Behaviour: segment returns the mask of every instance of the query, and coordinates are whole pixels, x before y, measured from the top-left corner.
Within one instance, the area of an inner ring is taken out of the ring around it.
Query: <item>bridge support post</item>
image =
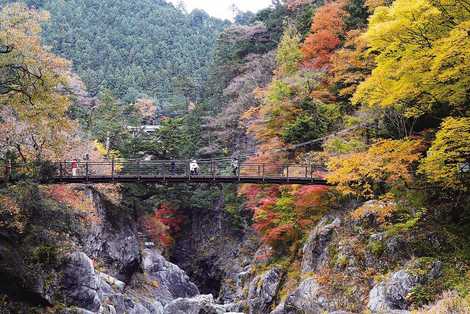
[[[265,164],[262,164],[262,179],[264,183],[265,181]]]
[[[165,164],[163,161],[162,166],[162,171],[163,181],[165,184],[166,180],[165,165]]]
[[[115,177],[115,160],[113,157],[111,167],[111,172],[112,180],[114,183]]]
[[[210,163],[211,167],[211,173],[213,180],[214,182],[216,178],[214,177],[216,177],[215,170],[214,161],[211,159]]]
[[[289,164],[288,166],[287,164],[286,171],[287,182],[289,182]]]
[[[88,160],[85,164],[86,178],[86,182],[90,181],[89,180],[89,165]]]

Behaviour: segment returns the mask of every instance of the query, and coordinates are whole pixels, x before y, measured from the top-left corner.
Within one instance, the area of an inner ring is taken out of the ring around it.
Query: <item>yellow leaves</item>
[[[425,174],[430,182],[434,182],[443,185],[444,187],[461,190],[465,191],[469,189],[470,178],[470,118],[448,118],[442,123],[441,130],[437,133],[436,138],[428,152],[427,156],[422,162],[419,169],[420,172]],[[469,169],[466,171],[467,165]]]
[[[385,223],[388,218],[390,218],[397,209],[396,203],[391,199],[386,197],[384,200],[378,201],[370,201],[365,203],[361,206],[354,210],[351,214],[351,218],[354,220],[359,220],[366,217],[371,214],[377,217],[377,221],[380,223]]]
[[[393,107],[409,117],[417,117],[432,111],[436,105],[448,104],[455,108],[460,109],[468,100],[470,64],[469,59],[470,46],[468,36],[470,12],[464,13],[464,8],[455,0],[455,6],[446,7],[445,3],[451,1],[439,0],[418,0],[414,1],[402,0],[396,0],[391,7],[378,7],[371,18],[368,30],[363,36],[370,48],[368,53],[375,54],[376,67],[369,78],[359,86],[353,98],[353,103],[360,103],[373,107]],[[456,25],[459,20],[464,21]]]
[[[385,140],[370,147],[367,151],[331,158],[328,165],[329,172],[327,176],[328,182],[337,186],[337,188],[342,194],[368,197],[372,197],[377,191],[381,190],[386,186],[398,185],[411,182],[412,178],[412,165],[420,159],[420,152],[422,148],[421,142],[417,140],[406,139],[404,140]]]
[[[48,17],[47,13],[32,10],[21,4],[11,4],[3,7],[0,11],[0,47],[7,48],[5,52],[0,54],[0,67],[5,75],[0,78],[0,82],[3,89],[0,98],[0,105],[6,106],[12,111],[18,126],[14,132],[19,141],[15,147],[20,149],[24,157],[43,158],[53,158],[63,152],[66,141],[66,134],[71,128],[70,122],[65,115],[69,105],[69,99],[62,91],[68,82],[68,75],[69,63],[65,60],[56,56],[42,46],[40,37],[41,25]]]
[[[277,50],[276,59],[278,66],[277,74],[282,76],[283,75],[289,75],[294,73],[298,70],[298,66],[303,57],[302,53],[300,49],[300,43],[301,39],[299,35],[293,26],[289,25],[285,31],[282,37]]]

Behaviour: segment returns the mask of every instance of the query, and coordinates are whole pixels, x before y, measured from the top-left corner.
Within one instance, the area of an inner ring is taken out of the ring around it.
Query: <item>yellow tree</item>
[[[377,66],[370,77],[359,86],[352,102],[385,108],[392,107],[410,117],[418,117],[439,107],[450,106],[454,111],[462,112],[466,110],[465,105],[469,100],[470,38],[468,37],[470,13],[464,1],[460,0],[397,0],[389,7],[378,7],[371,18],[369,27],[364,36],[370,47],[368,52],[377,55],[375,59]]]
[[[31,10],[21,4],[12,4],[3,7],[0,13],[0,106],[5,108],[11,119],[17,119],[16,130],[10,130],[17,134],[19,140],[14,145],[15,150],[25,160],[32,158],[41,159],[48,157],[52,158],[63,152],[64,134],[70,123],[65,115],[69,105],[69,98],[61,91],[67,83],[67,73],[69,66],[67,61],[54,55],[42,46],[40,36],[41,28],[40,24],[48,19],[47,13]]]
[[[412,182],[412,166],[419,160],[421,155],[422,145],[420,141],[407,139],[405,140],[384,140],[372,146],[366,151],[331,158],[328,164],[329,172],[327,176],[328,182],[336,186],[339,191],[344,194],[366,197],[372,197],[377,194],[383,194],[393,186],[398,186]]]
[[[423,159],[419,169],[421,173],[424,173],[429,181],[440,184],[448,188],[456,189],[465,191],[469,189],[470,179],[470,118],[448,118],[442,124],[441,128],[437,133],[436,138],[427,154],[427,157]]]

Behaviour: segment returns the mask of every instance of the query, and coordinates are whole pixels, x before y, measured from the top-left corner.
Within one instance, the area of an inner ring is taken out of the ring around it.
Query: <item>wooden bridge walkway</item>
[[[190,171],[189,161],[144,161],[140,160],[128,161],[113,161],[100,162],[84,161],[78,163],[74,174],[72,168],[72,162],[56,162],[40,169],[30,166],[19,164],[5,167],[4,176],[0,177],[0,181],[13,180],[27,173],[34,173],[34,177],[44,183],[162,183],[228,183],[279,184],[322,185],[328,185],[323,176],[326,172],[324,168],[316,165],[247,163],[241,163],[239,169],[233,169],[229,160],[220,160],[198,161],[199,171],[195,173]]]

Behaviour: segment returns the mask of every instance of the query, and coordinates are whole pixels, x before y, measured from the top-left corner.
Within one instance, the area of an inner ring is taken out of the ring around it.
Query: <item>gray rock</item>
[[[234,314],[236,313],[227,311],[225,307],[220,305],[216,305],[212,295],[199,295],[192,298],[180,298],[173,301],[165,306],[164,310],[164,314],[215,314],[230,313]]]
[[[303,273],[316,271],[318,267],[326,258],[327,253],[325,249],[326,249],[332,237],[333,233],[341,224],[341,220],[338,218],[334,218],[330,216],[325,216],[317,225],[314,229],[310,234],[308,239],[303,249],[303,257],[301,266],[301,270]]]
[[[91,259],[84,252],[76,252],[68,255],[66,263],[64,268],[62,286],[67,299],[68,303],[90,311],[99,311],[101,304],[100,297],[98,293],[99,287],[99,280],[95,272]]]
[[[440,276],[442,264],[438,261],[435,261],[426,275],[420,276],[409,271],[403,270],[393,273],[389,279],[379,283],[373,287],[369,294],[368,309],[375,313],[391,313],[394,311],[400,314],[400,311],[408,309],[408,303],[406,299],[407,295],[419,284],[423,284]]]
[[[91,224],[85,235],[83,235],[84,247],[84,251],[89,257],[106,260],[106,272],[122,281],[128,281],[139,268],[141,256],[140,255],[139,241],[137,235],[137,229],[135,219],[110,203],[105,201],[99,193],[92,189],[85,190],[97,209],[98,218],[102,223],[95,224]],[[119,215],[114,213],[119,210]]]
[[[248,296],[249,312],[255,314],[269,313],[272,305],[279,290],[283,274],[281,270],[277,268],[273,268],[264,274],[265,275],[255,277],[250,283]]]
[[[153,304],[142,302],[142,300],[137,300],[126,295],[122,294],[113,294],[108,297],[108,301],[112,303],[117,313],[136,314],[163,314],[163,307],[158,302]]]
[[[149,280],[153,280],[158,282],[158,286],[152,288],[152,293],[156,299],[164,305],[165,305],[175,299],[180,298],[186,298],[193,297],[199,294],[199,291],[195,284],[191,282],[186,273],[177,266],[167,261],[157,250],[145,249],[143,252],[143,268]]]
[[[311,279],[304,280],[294,292],[288,296],[285,302],[283,314],[309,313],[313,314],[322,313],[327,309],[327,302],[325,298],[321,295],[321,288],[317,282],[313,278],[309,278]]]

